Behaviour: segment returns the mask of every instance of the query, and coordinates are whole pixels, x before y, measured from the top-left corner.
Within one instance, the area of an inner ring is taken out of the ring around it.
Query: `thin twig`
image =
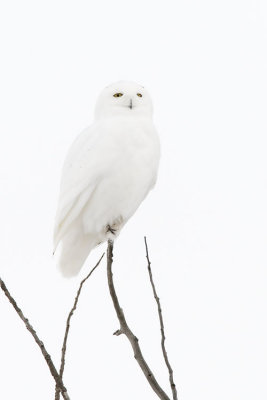
[[[122,309],[120,306],[113,282],[112,266],[113,260],[113,241],[109,239],[108,243],[107,256],[107,271],[109,290],[117,316],[120,323],[120,329],[113,333],[116,335],[125,334],[131,344],[134,354],[134,356],[143,372],[149,383],[152,388],[161,400],[170,400],[167,395],[159,385],[148,365],[145,360],[142,353],[138,342],[138,338],[132,332],[127,323]]]
[[[157,294],[152,274],[150,258],[149,260],[147,241],[145,236],[144,238],[146,250],[146,256],[148,264],[147,269],[148,267],[149,276],[154,296],[155,299],[157,304],[159,320],[160,321],[161,339],[161,344],[163,356],[169,373],[169,380],[172,392],[173,398],[173,400],[177,400],[177,392],[173,377],[173,371],[168,358],[166,349],[165,344],[165,334],[163,318],[160,300]]]
[[[27,318],[26,318],[14,299],[11,295],[2,279],[0,277],[0,284],[1,288],[19,316],[24,323],[26,327],[33,337],[40,349],[52,375],[56,383],[59,388],[64,400],[71,400],[64,385],[62,379],[58,373],[51,358],[44,345],[37,335],[36,331],[34,329]]]
[[[61,357],[60,374],[59,374],[62,380],[65,364],[65,358],[67,346],[67,341],[70,328],[70,321],[76,309],[81,292],[83,285],[85,282],[99,265],[102,260],[105,253],[103,253],[101,257],[95,266],[91,270],[89,273],[81,282],[75,298],[73,306],[70,311],[67,318],[65,332],[62,348],[61,353]],[[59,400],[60,396],[60,389],[57,384],[55,390],[55,400]]]

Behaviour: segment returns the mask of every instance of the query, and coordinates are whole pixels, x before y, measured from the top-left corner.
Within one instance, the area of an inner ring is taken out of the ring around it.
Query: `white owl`
[[[100,243],[109,239],[114,239],[128,220],[134,213],[156,182],[160,153],[159,139],[152,120],[152,104],[150,96],[144,88],[136,83],[121,81],[105,88],[99,96],[96,106],[94,123],[77,137],[70,149],[64,164],[62,174],[58,207],[55,224],[54,237],[54,243],[55,249],[61,242],[61,252],[59,262],[60,268],[64,276],[72,276],[79,272],[91,250]]]

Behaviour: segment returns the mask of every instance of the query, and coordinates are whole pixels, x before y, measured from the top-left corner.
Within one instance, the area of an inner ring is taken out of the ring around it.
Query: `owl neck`
[[[147,119],[152,119],[152,110],[149,110],[145,108],[133,107],[132,109],[124,107],[115,107],[107,110],[103,109],[96,109],[95,112],[95,120],[115,118],[123,118],[134,119],[138,118]]]

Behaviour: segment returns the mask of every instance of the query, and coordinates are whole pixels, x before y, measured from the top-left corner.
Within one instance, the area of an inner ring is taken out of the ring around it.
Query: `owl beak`
[[[133,108],[132,99],[130,99],[130,101],[129,108],[132,109]]]

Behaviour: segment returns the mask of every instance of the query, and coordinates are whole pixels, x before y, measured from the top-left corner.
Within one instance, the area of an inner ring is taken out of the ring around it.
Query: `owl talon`
[[[114,236],[116,232],[116,229],[113,228],[109,225],[107,225],[107,229],[106,232],[108,233],[109,232],[113,234]]]

